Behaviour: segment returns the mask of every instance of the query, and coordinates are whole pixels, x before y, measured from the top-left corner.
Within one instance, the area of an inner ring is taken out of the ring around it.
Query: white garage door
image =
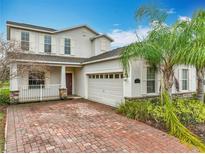
[[[122,73],[108,73],[106,74],[89,74],[88,85],[88,99],[101,103],[112,106],[116,107],[117,105],[123,101],[123,77]]]

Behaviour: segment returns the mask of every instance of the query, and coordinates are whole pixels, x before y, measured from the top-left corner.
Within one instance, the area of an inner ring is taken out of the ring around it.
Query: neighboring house
[[[12,100],[21,102],[47,100],[64,98],[67,96],[71,96],[76,95],[87,99],[114,106],[123,101],[125,97],[131,98],[134,97],[143,97],[157,95],[159,94],[160,86],[160,74],[157,72],[143,60],[139,59],[131,61],[128,73],[128,77],[123,77],[123,68],[121,64],[120,58],[123,48],[111,50],[111,46],[112,38],[99,33],[85,25],[77,26],[61,30],[57,30],[53,29],[21,23],[7,21],[7,34],[8,40],[15,40],[20,42],[22,49],[26,52],[23,52],[18,60],[9,67],[12,74],[17,74],[16,77],[10,79],[10,87]],[[179,93],[192,92],[196,91],[196,75],[195,68],[186,66],[180,66],[175,69],[175,76],[178,81]],[[26,70],[23,74],[17,72],[20,68],[29,66],[30,65],[42,66],[43,70]],[[173,93],[177,93],[175,84],[173,87]]]

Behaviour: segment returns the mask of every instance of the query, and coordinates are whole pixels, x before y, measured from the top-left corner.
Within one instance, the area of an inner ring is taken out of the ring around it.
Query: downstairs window
[[[29,72],[29,82],[28,80],[29,84],[29,88],[31,89],[35,89],[40,88],[41,84],[44,88],[45,84],[45,72],[41,72],[37,71],[38,72]]]
[[[151,67],[148,67],[147,70],[147,93],[155,93],[155,69]]]
[[[188,90],[188,69],[182,69],[182,90]]]

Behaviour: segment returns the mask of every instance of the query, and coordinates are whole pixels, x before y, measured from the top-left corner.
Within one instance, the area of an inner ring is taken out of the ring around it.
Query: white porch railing
[[[19,101],[22,102],[41,101],[48,100],[60,99],[58,98],[60,98],[59,94],[59,90],[60,86],[59,84],[52,84],[50,85],[27,85],[21,86],[19,93]]]

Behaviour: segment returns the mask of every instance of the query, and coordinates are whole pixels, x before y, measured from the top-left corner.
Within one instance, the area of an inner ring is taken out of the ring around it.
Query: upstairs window
[[[44,49],[45,53],[51,53],[51,36],[49,35],[45,35],[44,38]]]
[[[70,47],[71,43],[71,42],[69,38],[65,38],[64,41],[64,53],[66,54],[70,54],[71,52],[71,45]]]
[[[21,32],[21,49],[24,50],[28,51],[29,49],[29,32]]]
[[[182,90],[188,90],[188,69],[182,69]]]
[[[148,67],[147,70],[147,93],[155,93],[155,69],[151,67]]]
[[[31,72],[30,70],[29,75],[29,88],[34,89],[40,88],[40,86],[44,87],[45,85],[45,72],[35,71],[37,72]]]

